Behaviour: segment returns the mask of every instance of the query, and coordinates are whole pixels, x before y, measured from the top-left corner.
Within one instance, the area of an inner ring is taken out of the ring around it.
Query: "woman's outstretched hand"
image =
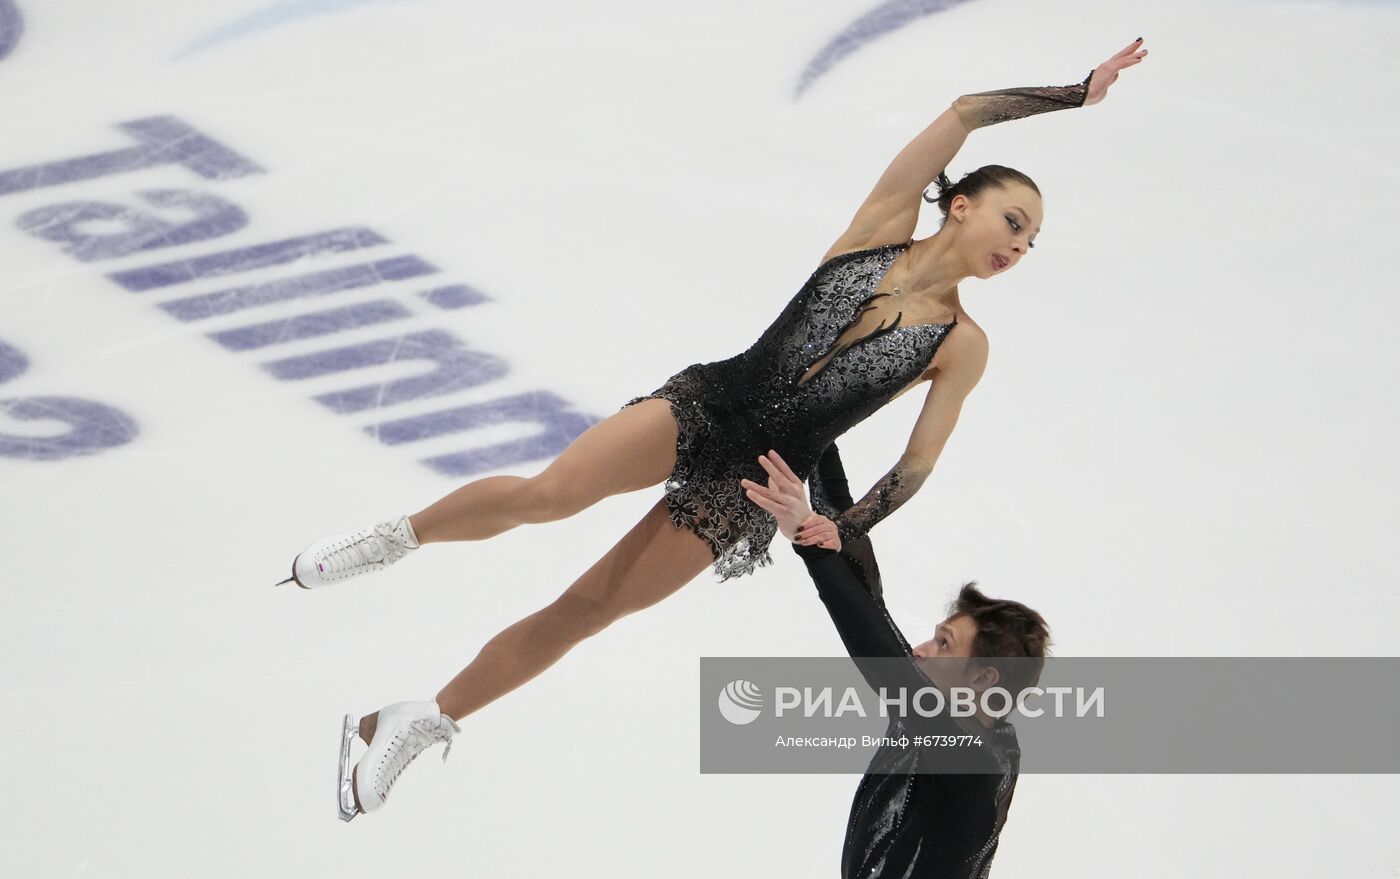
[[[758,460],[769,476],[768,485],[764,486],[746,479],[741,479],[741,484],[750,500],[774,515],[781,533],[791,541],[804,545],[816,545],[835,550],[842,548],[835,524],[830,519],[812,512],[808,504],[802,482],[776,451],[770,450],[769,454],[759,456]]]
[[[1138,38],[1127,47],[1114,55],[1095,69],[1088,85],[1084,106],[1093,105],[1103,100],[1109,88],[1116,80],[1120,71],[1141,61],[1148,52],[1143,46],[1142,38]]]

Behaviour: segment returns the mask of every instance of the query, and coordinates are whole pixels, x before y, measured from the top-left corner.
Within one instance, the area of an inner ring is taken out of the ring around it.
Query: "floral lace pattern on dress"
[[[880,295],[874,292],[895,259],[909,246],[904,242],[838,255],[820,266],[753,346],[730,360],[692,364],[651,393],[631,399],[623,407],[651,398],[667,398],[678,424],[676,464],[666,483],[666,500],[673,524],[690,528],[709,543],[715,555],[715,571],[721,582],[772,563],[768,548],[777,527],[772,515],[745,497],[740,478],[766,483],[767,475],[756,459],[774,448],[801,478],[809,478],[823,450],[838,436],[873,413],[924,374],[943,339],[957,322],[944,324],[887,322],[832,352],[838,340]],[[820,369],[799,382],[810,366],[824,359]],[[858,514],[872,511],[870,505],[859,505]]]

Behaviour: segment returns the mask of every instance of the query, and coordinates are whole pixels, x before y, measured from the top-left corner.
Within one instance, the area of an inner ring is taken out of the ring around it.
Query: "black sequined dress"
[[[746,498],[739,481],[742,477],[766,484],[767,476],[757,461],[758,455],[775,449],[804,480],[810,476],[824,449],[838,436],[876,411],[921,376],[955,323],[902,323],[899,307],[880,309],[872,301],[887,294],[874,292],[896,258],[910,245],[906,242],[841,254],[822,264],[758,341],[745,352],[722,362],[692,364],[651,393],[624,405],[655,397],[669,400],[679,428],[676,465],[666,484],[666,502],[675,525],[690,528],[710,543],[715,556],[715,570],[721,580],[751,572],[756,566],[771,563],[768,547],[777,525],[772,516]],[[1091,70],[1082,82],[1065,86],[1011,88],[963,95],[950,107],[968,130],[1048,112],[1083,106],[1095,72]],[[859,502],[832,518],[814,493],[813,508],[835,521],[844,548],[859,544],[869,528],[909,498],[928,473],[902,458]],[[869,332],[857,325],[868,310],[881,322]]]
[[[827,445],[891,400],[922,375],[955,323],[903,323],[901,314],[836,349],[835,344],[882,293],[874,293],[892,264],[910,246],[908,241],[838,255],[820,266],[761,337],[747,351],[724,361],[691,364],[652,393],[629,400],[623,407],[651,398],[668,399],[679,427],[675,466],[665,485],[665,498],[673,523],[693,530],[710,544],[715,557],[714,570],[721,581],[752,572],[755,567],[772,563],[769,546],[777,527],[774,517],[745,497],[740,478],[766,484],[768,476],[756,459],[773,448],[804,481],[811,475]]]

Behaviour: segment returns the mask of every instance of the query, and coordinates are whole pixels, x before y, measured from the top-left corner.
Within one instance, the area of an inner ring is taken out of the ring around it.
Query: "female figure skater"
[[[563,519],[609,496],[665,483],[665,497],[554,602],[501,632],[431,701],[397,703],[356,723],[347,715],[342,736],[340,802],[342,819],[378,808],[403,767],[434,741],[450,742],[458,720],[538,675],[578,642],[677,591],[711,563],[722,581],[772,562],[767,548],[775,530],[775,518],[745,497],[741,480],[763,478],[757,455],[781,447],[794,472],[807,477],[830,442],[888,402],[926,380],[932,384],[903,456],[862,499],[832,520],[843,543],[851,544],[911,497],[929,474],[986,364],[987,337],[962,308],[957,284],[966,277],[989,278],[1013,268],[1032,246],[1044,212],[1033,180],[1010,168],[986,165],[952,185],[943,172],[971,131],[992,124],[1100,102],[1122,70],[1146,57],[1140,37],[1072,86],[1005,89],[961,96],[895,157],[853,219],[794,298],[750,350],[727,360],[690,366],[582,434],[536,477],[495,476],[468,483],[420,512],[315,542],[295,558],[289,580],[310,590],[393,564],[422,543],[486,539],[520,524]],[[921,195],[936,179],[944,223],[934,236],[913,242]],[[370,745],[353,772],[345,772],[356,733]]]

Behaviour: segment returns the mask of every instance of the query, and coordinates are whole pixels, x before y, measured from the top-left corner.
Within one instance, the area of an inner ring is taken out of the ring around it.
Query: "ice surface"
[[[1073,81],[1140,34],[1152,52],[1096,106],[977,131],[948,173],[997,162],[1028,172],[1043,190],[1046,218],[1033,255],[1005,278],[963,285],[964,304],[990,334],[991,362],[929,484],[874,534],[892,613],[910,635],[929,629],[964,579],[1043,610],[1061,655],[1394,655],[1397,650],[1397,324],[1400,120],[1393,111],[1400,15],[1394,4],[1295,2],[939,2],[837,57],[828,48],[877,2],[353,2],[0,0],[0,504],[0,657],[0,872],[8,876],[834,876],[855,777],[698,774],[698,657],[836,655],[841,648],[796,557],[720,586],[706,573],[673,597],[586,642],[538,679],[465,720],[450,762],[418,761],[385,811],[342,826],[333,813],[331,772],[341,715],[433,695],[499,629],[552,600],[657,500],[660,488],[612,498],[565,522],[519,528],[490,541],[429,547],[384,575],[317,592],[271,587],[310,540],[422,507],[470,477],[539,472],[568,438],[691,362],[727,357],[749,345],[812,271],[893,155],[959,93]],[[1393,777],[1024,776],[995,864],[997,876],[1390,876],[1398,866]],[[899,457],[923,396],[909,393],[841,441],[857,496]],[[194,131],[142,153],[140,134]]]

